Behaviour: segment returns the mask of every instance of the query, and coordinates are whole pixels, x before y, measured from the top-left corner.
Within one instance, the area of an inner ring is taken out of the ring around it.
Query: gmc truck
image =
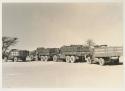
[[[29,51],[25,50],[12,49],[9,53],[8,57],[6,58],[9,60],[13,60],[11,61],[16,62],[20,60],[25,61],[26,61],[26,57],[29,55]]]
[[[81,45],[72,45],[68,46],[62,46],[60,49],[60,53],[58,55],[54,55],[53,60],[56,61],[60,59],[67,62],[68,63],[74,63],[78,61],[85,61],[85,55],[88,55],[89,51],[89,47],[88,47]]]
[[[39,60],[44,61],[54,60],[55,59],[55,55],[59,54],[59,48],[47,48],[39,47],[41,48],[37,48],[36,53],[37,51],[36,55],[37,55]]]
[[[119,57],[122,56],[123,52],[122,54],[123,48],[121,47],[97,47],[99,48],[94,48],[90,50],[90,53],[85,57],[85,61],[86,59],[87,63],[91,64],[94,63],[99,63],[99,65],[105,65],[107,63],[111,63],[118,64],[119,62]]]

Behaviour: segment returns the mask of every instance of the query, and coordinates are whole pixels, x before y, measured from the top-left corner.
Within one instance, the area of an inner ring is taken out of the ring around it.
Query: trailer
[[[6,59],[11,60],[14,62],[16,62],[20,60],[25,61],[26,61],[26,57],[29,55],[29,51],[25,50],[12,49],[9,53],[8,58]]]
[[[85,59],[86,59],[87,63],[91,64],[94,63],[99,63],[99,65],[105,65],[107,63],[111,63],[118,64],[119,62],[119,57],[123,55],[123,48],[121,47],[97,47],[99,48],[95,48],[91,49],[89,54],[87,55]]]
[[[36,56],[37,55],[39,60],[44,61],[55,60],[55,55],[59,54],[59,48],[49,48],[39,47],[41,48],[37,48],[36,52],[37,52]]]
[[[89,52],[89,47],[81,45],[72,45],[68,46],[62,46],[60,49],[60,53],[59,54],[54,56],[56,58],[52,58],[56,60],[55,61],[59,60],[60,59],[67,62],[67,63],[71,63],[69,62],[73,63],[79,61],[84,61],[85,59],[85,54],[86,56]]]

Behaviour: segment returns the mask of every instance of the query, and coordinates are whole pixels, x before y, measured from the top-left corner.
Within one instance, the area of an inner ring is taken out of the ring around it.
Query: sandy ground
[[[32,87],[42,88],[40,87],[47,88],[45,87],[50,88],[75,88],[79,87],[86,88],[122,88],[123,86],[123,65],[112,65],[100,66],[96,64],[88,64],[84,62],[82,63],[74,63],[56,62],[49,61],[51,62],[32,61],[34,62],[3,62],[3,87],[14,88],[19,88],[17,87],[23,88]]]

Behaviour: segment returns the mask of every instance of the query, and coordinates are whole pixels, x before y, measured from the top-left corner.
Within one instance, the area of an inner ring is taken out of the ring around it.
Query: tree
[[[7,54],[7,50],[8,50],[10,46],[14,46],[17,42],[18,38],[13,37],[9,37],[3,36],[2,39],[2,56],[8,55]]]
[[[95,46],[95,42],[91,39],[88,39],[86,42],[87,46],[90,47],[94,47]]]
[[[87,56],[91,58],[93,57],[94,48],[95,46],[95,42],[91,39],[87,39],[89,40],[85,41],[85,46],[89,49],[89,53],[90,52]]]

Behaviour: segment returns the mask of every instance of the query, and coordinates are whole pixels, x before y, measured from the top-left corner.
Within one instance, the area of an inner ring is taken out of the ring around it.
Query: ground
[[[37,88],[35,87],[42,88],[40,87],[47,88],[45,87],[50,88],[75,88],[79,87],[86,88],[119,88],[123,87],[123,66],[122,64],[116,65],[110,65],[102,66],[95,64],[87,64],[86,62],[80,63],[74,63],[58,62],[48,61],[50,62],[33,61],[31,62],[3,62],[3,82],[3,87],[12,88],[25,88],[30,87]]]

